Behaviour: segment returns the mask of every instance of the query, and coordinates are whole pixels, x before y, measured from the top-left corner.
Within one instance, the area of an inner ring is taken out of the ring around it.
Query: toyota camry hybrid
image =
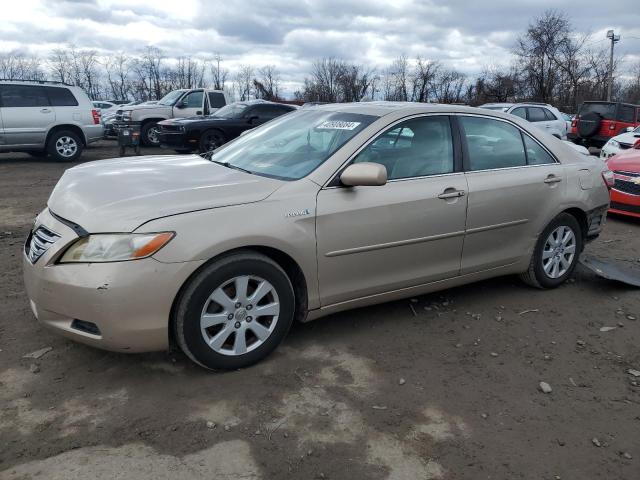
[[[584,155],[514,115],[460,106],[379,102],[323,105],[290,113],[257,128],[216,150],[209,158],[194,155],[141,157],[86,163],[67,170],[54,189],[24,246],[24,277],[33,312],[42,324],[72,339],[109,350],[135,352],[162,350],[176,343],[194,362],[214,370],[247,366],[265,357],[282,341],[294,321],[307,321],[338,311],[416,295],[506,274],[518,274],[533,287],[554,288],[571,276],[585,242],[597,236],[605,221],[613,175],[600,160]]]

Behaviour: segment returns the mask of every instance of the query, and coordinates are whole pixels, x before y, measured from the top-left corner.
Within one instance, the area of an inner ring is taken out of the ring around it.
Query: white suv
[[[567,125],[561,112],[554,107],[548,104],[531,102],[533,103],[493,103],[481,105],[480,108],[501,111],[518,116],[532,123],[536,124],[537,127],[542,129],[562,140],[566,140],[567,136]]]
[[[80,88],[56,82],[0,80],[0,152],[17,151],[26,152],[37,157],[49,156],[57,161],[73,161],[78,159],[86,145],[102,138],[103,132],[99,114],[84,91]]]

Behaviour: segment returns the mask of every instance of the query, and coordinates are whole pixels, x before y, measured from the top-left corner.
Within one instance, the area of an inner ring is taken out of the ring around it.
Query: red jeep
[[[567,134],[568,139],[575,143],[584,145],[588,147],[592,146],[600,148],[611,138],[627,131],[627,127],[635,127],[640,125],[640,106],[621,102],[589,101],[582,103],[577,114],[571,124],[571,132]]]

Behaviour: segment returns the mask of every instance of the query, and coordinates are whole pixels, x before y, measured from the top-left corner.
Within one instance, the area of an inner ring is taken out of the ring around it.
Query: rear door
[[[207,95],[208,99],[209,113],[213,113],[220,108],[226,105],[226,100],[224,94],[221,92],[208,92]]]
[[[5,144],[13,146],[40,147],[44,146],[47,132],[55,123],[56,116],[43,86],[12,84],[1,84],[0,89],[0,103],[4,127]]]
[[[562,133],[554,121],[554,116],[546,113],[547,109],[540,107],[527,107],[527,117],[528,121],[534,123],[537,127],[542,129],[553,135],[557,136],[562,137]]]
[[[469,190],[466,234],[462,259],[461,273],[466,274],[504,266],[514,263],[529,255],[540,233],[557,207],[561,203],[566,182],[563,168],[540,143],[511,123],[500,119],[477,116],[458,115],[465,154],[465,173]]]

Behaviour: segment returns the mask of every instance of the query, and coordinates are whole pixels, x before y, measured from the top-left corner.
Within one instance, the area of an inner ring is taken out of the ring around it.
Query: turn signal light
[[[100,122],[100,114],[96,109],[92,109],[91,112],[93,119],[94,124],[99,124]]]

